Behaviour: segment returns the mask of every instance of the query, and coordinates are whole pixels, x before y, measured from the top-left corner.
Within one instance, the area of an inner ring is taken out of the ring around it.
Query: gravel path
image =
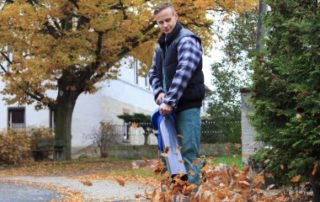
[[[63,177],[41,177],[21,176],[16,177],[10,177],[4,178],[10,180],[17,180],[21,181],[42,183],[47,184],[54,185],[60,187],[64,187],[72,191],[80,192],[83,194],[85,201],[90,201],[88,202],[95,201],[144,201],[135,199],[135,195],[138,194],[144,195],[146,189],[150,194],[151,188],[145,186],[140,184],[130,182],[126,182],[125,186],[120,186],[116,181],[110,180],[91,180],[93,186],[87,186],[82,184],[78,179],[74,179]]]

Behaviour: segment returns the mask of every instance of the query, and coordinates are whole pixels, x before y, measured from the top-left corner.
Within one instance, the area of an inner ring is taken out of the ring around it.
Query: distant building
[[[92,141],[88,137],[99,129],[100,121],[106,121],[112,124],[116,127],[122,141],[127,144],[140,145],[144,143],[143,129],[139,128],[130,127],[116,116],[125,113],[142,113],[150,115],[159,107],[154,102],[152,91],[148,81],[148,76],[139,76],[139,66],[138,62],[134,62],[130,66],[123,64],[119,70],[119,75],[117,80],[108,80],[97,84],[99,90],[94,94],[82,94],[78,97],[73,114],[72,129],[72,147],[81,147],[89,145]],[[7,105],[3,100],[3,95],[0,93],[0,130],[11,128],[46,127],[53,127],[53,113],[46,109],[38,111],[34,110],[34,105]],[[148,144],[156,144],[156,137],[150,134]],[[205,114],[206,103],[204,101],[201,113]],[[0,91],[4,86],[0,76]],[[56,97],[56,92],[51,92],[49,96]],[[7,64],[3,63],[4,67]]]

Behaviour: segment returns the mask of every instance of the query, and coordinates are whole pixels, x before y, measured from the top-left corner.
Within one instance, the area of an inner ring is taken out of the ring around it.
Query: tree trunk
[[[145,133],[144,136],[144,145],[148,145],[148,137],[149,135]]]
[[[319,202],[320,200],[320,187],[319,182],[315,179],[311,179],[311,182],[313,194],[313,202]]]
[[[143,126],[142,126],[144,133],[143,132],[144,138],[144,145],[148,145],[148,138],[149,134],[147,128]]]
[[[261,52],[262,48],[263,50],[263,45],[262,40],[264,36],[265,33],[264,32],[263,19],[262,19],[264,14],[266,10],[266,6],[264,2],[264,0],[259,0],[259,5],[258,16],[259,14],[257,26],[256,39],[256,48],[258,52]]]
[[[74,93],[70,92],[66,92],[64,96],[63,93],[59,93],[58,97],[57,102],[54,109],[54,118],[55,122],[54,127],[55,134],[54,149],[54,160],[71,160],[71,139],[72,137],[71,133],[72,121],[73,110],[78,96]]]

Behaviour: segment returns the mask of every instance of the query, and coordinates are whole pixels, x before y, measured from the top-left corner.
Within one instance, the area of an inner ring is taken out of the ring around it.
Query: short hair
[[[154,13],[152,14],[156,15],[157,14],[163,10],[167,8],[172,8],[174,11],[174,8],[172,4],[168,2],[162,2],[158,4],[157,4],[154,9]]]

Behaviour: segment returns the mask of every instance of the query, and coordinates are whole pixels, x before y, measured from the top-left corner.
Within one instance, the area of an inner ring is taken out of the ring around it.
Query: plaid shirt
[[[177,105],[182,95],[188,84],[188,83],[202,58],[202,49],[200,43],[193,37],[185,37],[180,40],[177,48],[178,56],[178,65],[172,83],[167,92],[164,98],[163,102],[175,108]],[[162,81],[160,79],[160,75],[157,74],[155,70],[156,61],[155,60],[155,53],[152,62],[152,66],[149,72],[149,81],[153,89],[154,96],[157,96],[159,93],[164,92],[162,85]]]

